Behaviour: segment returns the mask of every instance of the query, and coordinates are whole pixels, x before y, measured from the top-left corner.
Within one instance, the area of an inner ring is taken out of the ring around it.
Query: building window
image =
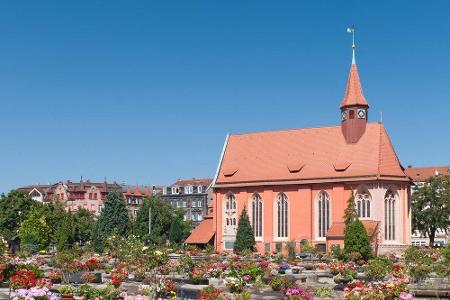
[[[202,200],[198,201],[197,205],[198,207],[202,207],[202,201],[200,201]]]
[[[255,238],[256,237],[262,237],[262,226],[263,218],[262,220],[263,210],[263,205],[261,196],[258,194],[254,194],[252,198],[251,210],[252,216],[252,224]]]
[[[396,200],[394,192],[390,190],[388,190],[385,195],[384,199],[385,221],[385,240],[391,241],[395,240],[395,208]]]
[[[197,191],[199,192],[197,193],[202,193],[203,191],[203,187],[202,186],[198,186]]]
[[[185,189],[185,193],[188,194],[192,194],[193,192],[193,186],[187,186],[183,189]]]
[[[196,201],[192,201],[192,207],[196,207],[197,205]]]
[[[188,216],[187,213],[185,213],[183,218],[185,222],[186,221],[188,220]]]
[[[224,220],[223,228],[224,230],[224,234],[233,235],[237,234],[236,233],[237,225],[237,205],[235,197],[233,194],[228,194],[225,199],[225,204],[223,220]]]
[[[179,192],[179,191],[178,187],[172,187],[171,190],[172,194],[178,194]]]
[[[201,213],[200,212],[197,216],[197,220],[200,221],[204,220],[203,219],[203,217]]]
[[[276,207],[277,219],[277,237],[280,238],[287,238],[288,236],[288,203],[287,196],[283,193],[279,193],[277,197]]]
[[[181,201],[178,201],[177,204],[177,208],[180,208],[181,206]]]
[[[318,210],[318,237],[325,237],[330,225],[330,202],[329,195],[325,191],[321,191],[318,195],[318,199],[317,203],[318,207],[317,212]]]
[[[186,201],[183,201],[183,207],[186,208],[187,206],[187,205]]]
[[[370,218],[371,212],[371,196],[368,190],[367,189],[363,189],[363,190],[358,191],[355,198],[356,205],[358,218]]]

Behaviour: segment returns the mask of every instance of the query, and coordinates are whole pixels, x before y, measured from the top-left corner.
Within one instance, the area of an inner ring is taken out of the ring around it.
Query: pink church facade
[[[340,106],[341,124],[334,126],[229,135],[226,140],[216,176],[213,183],[213,196],[215,239],[215,248],[219,251],[229,251],[233,249],[239,217],[243,209],[247,210],[255,236],[257,249],[260,253],[279,251],[290,241],[295,241],[298,248],[301,241],[306,240],[323,249],[329,250],[335,243],[343,247],[343,218],[348,199],[353,192],[359,217],[363,222],[378,253],[397,251],[411,243],[410,179],[404,172],[383,123],[368,123],[368,103],[363,94],[356,65],[353,61],[344,98]]]

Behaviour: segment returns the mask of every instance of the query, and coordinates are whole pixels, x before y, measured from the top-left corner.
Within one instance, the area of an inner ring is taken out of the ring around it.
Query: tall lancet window
[[[252,225],[255,237],[262,237],[263,219],[263,204],[261,196],[256,193],[252,196],[251,209]]]
[[[371,196],[367,188],[361,188],[360,190],[359,188],[355,197],[356,206],[358,218],[362,218],[362,219],[366,218],[370,218],[371,214]]]
[[[230,193],[226,195],[224,207],[223,222],[224,234],[229,234],[233,235],[236,234],[237,226],[237,206],[235,196]]]
[[[288,236],[288,217],[289,215],[288,200],[287,196],[283,193],[279,193],[277,197],[276,205],[277,223],[277,229],[276,233],[278,238],[287,238]]]
[[[318,237],[326,237],[326,234],[330,226],[330,202],[329,195],[325,191],[321,191],[318,195],[317,203],[318,209],[317,208],[318,214]]]
[[[384,222],[385,226],[385,240],[391,241],[395,240],[395,214],[396,198],[395,194],[392,190],[388,190],[385,195],[384,200],[384,204],[385,218]]]

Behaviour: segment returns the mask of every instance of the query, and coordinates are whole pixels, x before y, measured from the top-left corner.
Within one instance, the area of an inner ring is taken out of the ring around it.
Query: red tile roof
[[[356,64],[352,64],[349,74],[346,90],[343,101],[341,103],[340,108],[348,106],[360,105],[368,107],[368,103],[364,96]]]
[[[430,167],[413,167],[405,169],[405,171],[406,175],[410,177],[413,181],[418,182],[423,182],[430,178],[430,177],[438,175],[448,175],[450,174],[449,170],[449,166],[434,166]]]
[[[230,135],[225,150],[214,187],[308,183],[386,179],[409,181],[402,168],[384,127],[382,123],[368,123],[365,133],[356,144],[347,144],[339,126],[262,132],[256,133]],[[296,166],[292,166],[292,162],[296,162]]]
[[[344,236],[345,224],[342,222],[334,222],[330,227],[327,232],[327,238],[343,238]],[[369,238],[373,236],[376,233],[379,222],[378,221],[366,220],[362,220],[362,222],[366,230],[369,237]]]
[[[186,244],[206,244],[210,242],[213,237],[215,233],[214,223],[214,219],[212,218],[205,218],[191,233],[190,235],[185,241]]]

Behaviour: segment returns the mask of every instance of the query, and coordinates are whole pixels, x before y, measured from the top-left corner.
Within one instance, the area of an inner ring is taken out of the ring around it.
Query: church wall
[[[216,247],[218,251],[225,251],[224,240],[234,240],[233,236],[224,236],[222,228],[223,222],[224,199],[229,192],[234,194],[237,204],[237,218],[239,218],[242,211],[246,206],[251,221],[251,203],[253,194],[257,193],[261,196],[263,203],[263,227],[262,238],[256,238],[258,252],[265,253],[269,248],[272,253],[278,243],[284,243],[292,240],[297,242],[297,248],[300,241],[307,240],[317,244],[325,244],[326,238],[318,238],[318,211],[317,198],[320,191],[324,191],[330,196],[331,222],[344,222],[344,211],[352,191],[356,194],[358,187],[363,186],[359,183],[336,183],[329,184],[253,187],[247,187],[224,189],[215,189],[214,197],[217,225],[217,232]],[[385,182],[376,182],[374,183],[364,183],[371,196],[371,220],[379,221],[378,240],[380,252],[389,252],[410,243],[411,215],[408,201],[409,197],[409,184],[396,184]],[[395,241],[384,241],[384,196],[389,188],[395,189],[396,193],[395,222]],[[288,198],[289,215],[288,228],[288,238],[276,238],[277,218],[275,217],[277,196],[280,192],[284,193]]]

